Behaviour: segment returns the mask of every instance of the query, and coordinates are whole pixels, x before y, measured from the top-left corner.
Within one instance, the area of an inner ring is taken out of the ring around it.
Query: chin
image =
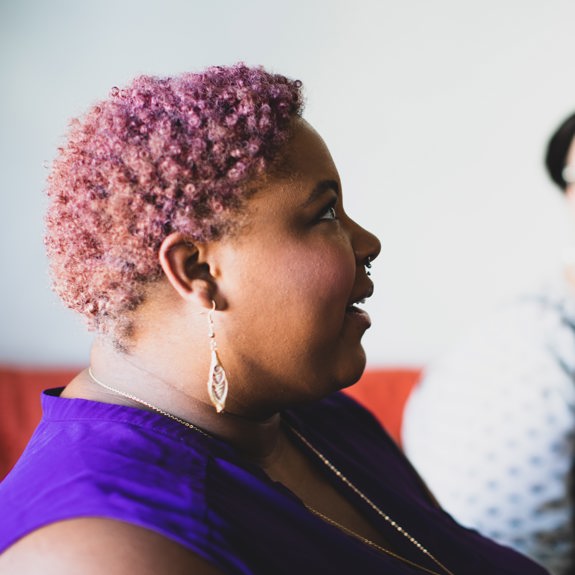
[[[331,392],[341,390],[351,386],[357,382],[362,376],[366,366],[366,355],[364,349],[360,345],[360,349],[342,365],[339,368],[332,376],[331,381]]]

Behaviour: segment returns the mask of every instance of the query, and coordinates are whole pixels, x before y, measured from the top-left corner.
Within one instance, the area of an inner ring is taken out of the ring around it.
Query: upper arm
[[[124,575],[129,572],[141,575],[156,575],[163,572],[172,575],[223,575],[220,571],[196,554],[177,543],[151,530],[114,520],[98,518],[82,518],[55,523],[34,532],[16,543],[0,557],[0,575],[78,575]]]

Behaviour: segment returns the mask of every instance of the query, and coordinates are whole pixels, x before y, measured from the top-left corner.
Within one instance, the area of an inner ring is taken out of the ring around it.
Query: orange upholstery
[[[41,417],[40,393],[44,389],[62,386],[72,379],[76,372],[71,370],[47,370],[0,366],[0,480],[9,471],[19,457]]]
[[[0,480],[4,477],[19,457],[41,417],[40,394],[43,389],[63,386],[72,379],[79,370],[67,369],[46,369],[0,366]],[[399,443],[402,414],[405,402],[411,390],[420,377],[420,370],[411,368],[383,368],[366,371],[361,380],[346,392],[373,412],[395,440]]]
[[[382,368],[367,370],[358,383],[345,391],[373,413],[398,445],[402,445],[400,436],[404,407],[409,395],[421,376],[422,370],[415,368]]]

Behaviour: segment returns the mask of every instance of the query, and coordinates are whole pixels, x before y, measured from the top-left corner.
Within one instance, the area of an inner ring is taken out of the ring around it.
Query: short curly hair
[[[113,334],[118,341],[129,336],[131,326],[130,313],[144,301],[145,286],[163,276],[157,253],[162,242],[171,232],[180,231],[194,241],[206,241],[221,238],[232,230],[235,218],[258,177],[272,169],[279,150],[289,137],[293,118],[300,117],[303,109],[301,83],[256,67],[238,64],[228,67],[211,67],[199,73],[188,73],[174,77],[140,76],[124,89],[113,88],[108,99],[94,105],[83,118],[72,120],[66,144],[59,149],[48,179],[47,191],[50,201],[47,213],[45,243],[50,263],[53,288],[67,306],[87,317],[90,329]]]

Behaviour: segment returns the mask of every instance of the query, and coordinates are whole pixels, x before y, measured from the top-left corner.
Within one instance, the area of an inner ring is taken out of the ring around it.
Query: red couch
[[[0,480],[4,477],[19,457],[41,416],[40,394],[43,389],[65,385],[78,370],[64,369],[40,369],[5,366],[0,366]],[[420,370],[413,368],[384,368],[367,370],[359,382],[346,392],[372,411],[396,441],[400,444],[400,430],[404,404],[413,387],[420,377]]]

